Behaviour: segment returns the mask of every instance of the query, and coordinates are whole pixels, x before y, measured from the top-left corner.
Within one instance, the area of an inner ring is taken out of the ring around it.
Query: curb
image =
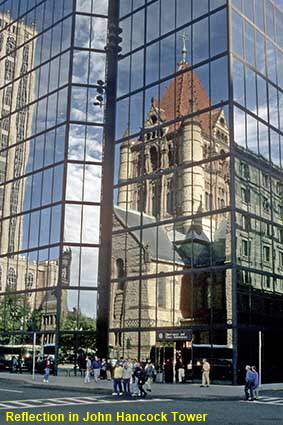
[[[112,396],[112,389],[100,388],[102,387],[88,386],[84,387],[82,386],[76,387],[68,386],[64,386],[60,384],[52,383],[52,376],[51,378],[51,382],[47,384],[42,383],[38,381],[32,382],[27,379],[21,379],[5,377],[0,376],[0,382],[14,382],[18,384],[22,384],[22,386],[27,387],[38,389],[59,390],[63,392],[73,392],[75,391],[83,393],[95,395],[95,394],[99,395]],[[213,395],[203,394],[203,396],[190,394],[158,394],[158,390],[157,393],[152,394],[147,398],[149,399],[153,397],[163,399],[182,400],[205,401],[238,401],[243,399],[243,395]],[[261,391],[265,392],[282,391],[279,387],[278,389],[262,389]]]
[[[63,392],[73,392],[75,391],[83,393],[98,395],[112,396],[112,389],[108,389],[92,387],[68,387],[56,384],[50,383],[46,384],[38,382],[34,382],[34,383],[24,379],[20,379],[12,378],[14,379],[4,378],[0,377],[0,381],[4,382],[4,381],[20,383],[24,386],[27,387],[38,389],[59,390]],[[190,400],[203,402],[204,401],[234,401],[241,400],[243,397],[232,395],[234,396],[209,395],[205,395],[202,397],[198,395],[178,394],[180,395],[172,394],[160,394],[151,394],[147,399],[154,398],[164,399],[181,400]],[[133,402],[135,399],[133,397]]]
[[[164,394],[160,394],[150,394],[146,399],[157,398],[162,399],[183,400],[200,401],[198,402],[209,401],[235,401],[242,400],[244,396],[235,396],[205,395],[202,397],[198,395],[195,396],[191,395],[186,395]],[[112,390],[108,390],[100,388],[96,388],[92,387],[86,388],[80,387],[76,389],[65,387],[59,385],[53,384],[42,385],[40,384],[25,383],[25,386],[39,389],[43,388],[51,390],[60,390],[64,392],[73,391],[96,395],[104,395],[116,399],[116,397],[112,397]],[[133,401],[138,398],[137,397],[133,397]],[[121,400],[124,400],[124,397],[121,397]]]

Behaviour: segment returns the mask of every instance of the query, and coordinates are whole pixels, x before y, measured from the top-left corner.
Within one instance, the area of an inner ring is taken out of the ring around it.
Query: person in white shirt
[[[205,387],[203,386],[209,387],[210,383],[210,376],[209,378],[210,370],[210,365],[205,358],[204,360],[203,358],[202,367],[202,385],[200,386]]]
[[[91,364],[92,364],[91,360],[87,355],[86,360],[86,369],[84,382],[87,383],[91,382],[90,381],[91,369]]]

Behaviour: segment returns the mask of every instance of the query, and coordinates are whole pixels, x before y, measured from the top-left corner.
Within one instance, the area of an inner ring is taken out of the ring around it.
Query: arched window
[[[10,267],[8,272],[7,281],[7,285],[9,289],[11,289],[15,290],[17,285],[17,278],[16,273],[14,268]]]
[[[14,38],[10,37],[8,37],[6,45],[6,55],[9,55],[13,57],[15,56],[15,51],[16,43]]]
[[[152,214],[154,217],[158,217],[160,212],[160,198],[161,194],[160,190],[160,186],[159,182],[155,182],[157,183],[154,183],[152,193]]]
[[[33,273],[29,272],[25,274],[25,288],[28,290],[32,289],[34,284],[34,277]],[[31,295],[30,293],[29,295]]]
[[[1,33],[0,36],[0,52],[2,50],[3,42],[3,33]]]
[[[158,160],[158,153],[156,147],[151,147],[150,150],[150,157],[152,169],[152,171],[156,171],[159,167]]]
[[[156,115],[151,115],[151,121],[154,126],[157,122],[157,118]]]
[[[14,73],[14,62],[8,59],[6,59],[5,64],[5,77],[4,77],[6,81],[9,81],[13,79]]]
[[[169,167],[174,166],[174,154],[173,149],[171,145],[169,145],[168,148],[168,159]]]
[[[119,258],[116,260],[117,274],[117,278],[121,278],[125,276],[124,262],[123,259]]]
[[[162,308],[166,308],[166,278],[158,278],[157,281],[157,303],[158,307]]]
[[[167,213],[173,216],[174,212],[174,195],[173,186],[173,182],[174,181],[170,180],[167,183],[167,187],[166,202],[167,206],[166,204]]]
[[[117,274],[117,278],[119,279],[118,285],[118,289],[121,290],[125,289],[124,288],[124,280],[126,275],[124,263],[124,260],[120,258],[119,257],[116,261]]]
[[[139,157],[138,155],[138,172],[137,176],[140,176],[144,174],[146,169],[145,166],[145,157],[143,153],[140,153]]]
[[[137,211],[141,212],[145,212],[146,210],[146,197],[147,195],[146,186],[142,184],[143,185],[138,186],[136,196],[137,194]]]

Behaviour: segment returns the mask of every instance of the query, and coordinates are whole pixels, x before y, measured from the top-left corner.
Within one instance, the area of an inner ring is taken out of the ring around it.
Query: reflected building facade
[[[114,174],[111,300],[109,337],[114,356],[127,355],[138,358],[152,357],[157,365],[181,355],[187,367],[188,380],[192,375],[197,379],[200,374],[199,361],[204,357],[211,359],[214,381],[241,382],[245,363],[259,364],[259,337],[262,345],[262,380],[268,382],[282,379],[280,368],[280,350],[273,350],[282,335],[283,297],[282,276],[283,245],[282,232],[282,123],[283,9],[279,1],[205,0],[200,2],[167,0],[120,2],[119,25],[123,30],[122,50],[118,62],[116,116],[115,170]],[[165,332],[188,332],[182,340],[166,340]]]
[[[97,80],[105,78],[105,52],[108,3],[104,1],[78,0],[77,2],[48,0],[40,2],[35,1],[5,0],[0,3],[0,225],[0,346],[31,343],[33,331],[37,334],[37,345],[53,344],[58,361],[74,362],[79,352],[94,351],[95,345],[97,283],[97,268],[99,247],[100,185],[102,158],[103,108],[94,108],[93,102],[96,92]]]

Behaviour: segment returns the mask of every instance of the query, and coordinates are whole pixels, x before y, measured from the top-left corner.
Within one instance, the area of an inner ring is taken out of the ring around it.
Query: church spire
[[[187,50],[186,45],[187,35],[184,31],[181,36],[182,40],[182,60],[178,63],[179,67],[180,69],[182,65],[186,65],[187,63]]]

